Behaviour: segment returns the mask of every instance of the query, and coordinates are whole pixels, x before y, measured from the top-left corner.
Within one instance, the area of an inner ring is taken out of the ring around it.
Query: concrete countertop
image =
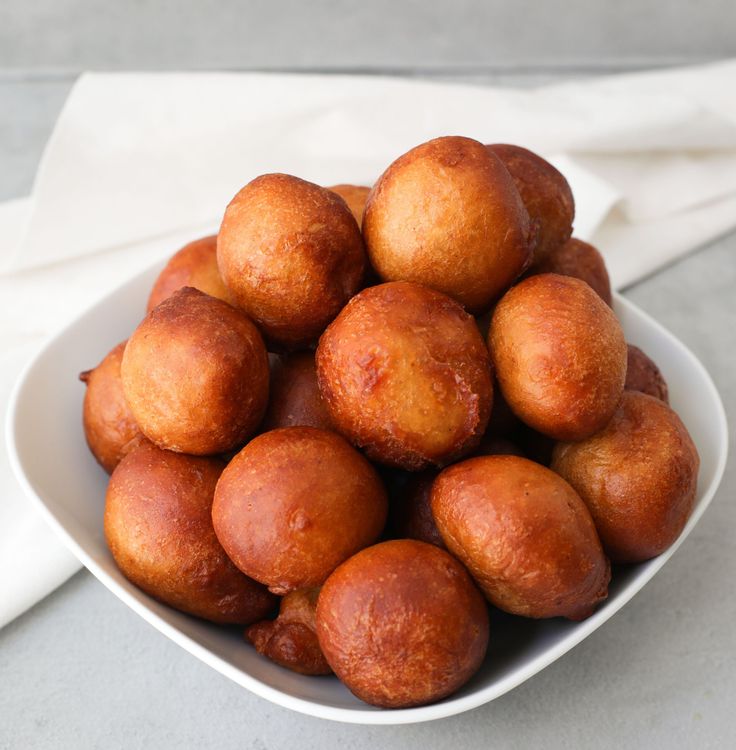
[[[296,714],[254,696],[196,660],[146,624],[85,571],[0,632],[0,748],[118,748],[191,746],[219,748],[419,748],[629,748],[736,748],[736,635],[736,592],[732,583],[736,558],[736,469],[731,459],[718,494],[701,522],[663,570],[618,614],[567,655],[507,695],[472,712],[427,724],[398,727],[366,727],[336,724]],[[736,415],[736,232],[627,290],[625,295],[661,322],[695,352],[713,376],[727,409],[733,435]],[[68,79],[0,80],[0,129],[0,200],[27,194],[43,144],[71,83]]]

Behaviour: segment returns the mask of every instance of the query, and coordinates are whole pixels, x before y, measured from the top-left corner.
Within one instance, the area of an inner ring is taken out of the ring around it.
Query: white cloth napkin
[[[36,345],[59,325],[143,266],[176,250],[183,242],[217,226],[227,202],[242,185],[263,171],[286,171],[325,185],[343,182],[369,185],[396,156],[426,139],[445,134],[464,134],[486,142],[516,142],[546,155],[562,169],[572,184],[577,204],[575,235],[592,240],[605,254],[615,287],[623,287],[736,226],[736,65],[736,61],[693,68],[596,79],[522,90],[368,77],[259,74],[90,74],[82,76],[70,94],[42,159],[31,198],[0,205],[0,328],[3,410],[11,382]],[[5,463],[0,464],[0,626],[57,586],[78,566],[36,519],[34,508],[23,498]],[[16,565],[18,549],[25,552],[34,565]]]

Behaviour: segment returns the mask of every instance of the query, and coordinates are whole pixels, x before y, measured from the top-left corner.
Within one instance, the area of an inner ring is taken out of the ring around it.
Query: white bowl
[[[727,451],[727,427],[723,406],[711,379],[696,357],[664,328],[621,296],[616,296],[615,307],[629,341],[642,347],[659,365],[669,385],[671,401],[691,433],[701,457],[697,504],[677,543],[656,559],[615,571],[608,600],[587,620],[577,623],[559,620],[535,621],[492,614],[490,648],[482,669],[458,693],[435,705],[399,710],[378,710],[359,701],[333,677],[304,677],[278,667],[244,643],[241,630],[221,628],[177,612],[153,600],[128,582],[117,570],[103,537],[103,507],[107,477],[92,458],[86,446],[81,424],[81,411],[84,389],[76,374],[98,363],[111,347],[127,337],[142,318],[146,299],[161,264],[155,267],[129,281],[63,329],[26,368],[14,390],[8,416],[7,439],[12,465],[23,487],[76,556],[113,593],[166,636],[232,680],[274,703],[317,717],[364,724],[395,724],[427,721],[460,713],[493,700],[531,677],[587,637],[632,598],[655,575],[697,523],[713,497],[725,467]]]

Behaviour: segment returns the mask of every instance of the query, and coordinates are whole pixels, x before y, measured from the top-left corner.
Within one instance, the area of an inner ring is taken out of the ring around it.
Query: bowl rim
[[[95,301],[49,336],[22,370],[12,389],[5,424],[7,451],[13,472],[24,492],[34,503],[53,530],[66,546],[101,583],[148,623],[185,650],[239,685],[278,705],[307,715],[339,722],[369,725],[396,725],[430,721],[448,717],[479,707],[505,694],[548,666],[580,643],[623,607],[645,586],[673,555],[698,522],[716,494],[727,464],[729,435],[726,413],[718,391],[706,368],[687,346],[655,319],[621,294],[614,292],[614,308],[621,307],[639,316],[672,346],[678,348],[702,377],[718,415],[717,433],[720,450],[713,474],[707,486],[699,490],[701,498],[676,541],[664,552],[646,563],[647,567],[624,589],[623,593],[580,623],[561,641],[528,661],[521,669],[471,693],[449,697],[441,702],[418,707],[398,709],[379,709],[369,706],[354,709],[326,705],[285,693],[240,669],[167,622],[110,576],[80,544],[57,518],[34,488],[24,470],[16,439],[19,428],[18,407],[30,374],[39,361],[61,336],[94,310],[105,305],[111,294],[151,273],[162,261],[158,261],[141,272],[133,275],[103,297]]]

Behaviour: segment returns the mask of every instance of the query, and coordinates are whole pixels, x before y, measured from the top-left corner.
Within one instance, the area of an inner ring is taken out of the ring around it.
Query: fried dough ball
[[[366,267],[366,257],[360,229],[346,203],[331,191],[295,177],[283,174],[267,174],[257,178],[240,190],[227,207],[217,240],[217,256],[220,273],[239,306],[252,317],[270,341],[287,349],[302,348],[316,339],[344,305],[361,287]]]
[[[288,427],[261,434],[245,446],[230,463],[218,483],[213,509],[213,522],[219,540],[237,567],[247,575],[267,585],[274,594],[286,594],[296,589],[321,585],[337,565],[378,538],[385,524],[387,512],[386,492],[376,472],[367,460],[336,433],[309,427]]]
[[[310,675],[323,675],[333,673],[320,648],[316,633],[316,605],[320,589],[318,587],[293,591],[282,598],[278,617],[274,620],[265,620],[250,626],[246,631],[246,638],[253,644],[257,651],[281,666],[301,674]]]
[[[594,246],[576,238],[571,238],[565,243],[550,251],[548,255],[532,267],[531,272],[535,274],[540,273],[553,273],[577,278],[585,281],[610,307],[612,303],[612,295],[610,281],[603,256]]]
[[[367,198],[370,192],[371,188],[363,186],[358,186],[350,184],[340,184],[327,188],[331,191],[339,195],[346,202],[359,226],[362,224],[362,219]]]
[[[276,600],[264,587],[242,574],[231,562],[215,536],[211,519],[211,510],[215,486],[225,464],[216,458],[183,455],[160,449],[146,441],[126,456],[113,472],[107,490],[104,520],[105,537],[117,565],[128,579],[151,596],[184,612],[221,624],[248,624],[265,616],[273,609]]]
[[[552,164],[533,152],[520,146],[505,144],[493,144],[486,147],[499,158],[509,172],[520,194],[536,235],[536,243],[534,249],[534,261],[538,262],[546,257],[570,238],[575,211],[573,195],[567,180]]]
[[[431,485],[439,472],[430,469],[412,475],[398,497],[392,500],[389,513],[391,535],[396,538],[402,538],[413,539],[432,544],[444,549],[445,545],[433,519],[430,503]]]
[[[385,281],[403,280],[417,282],[445,293],[475,313],[485,311],[530,264],[532,253],[529,218],[513,181],[499,159],[478,142],[468,138],[451,136],[435,139],[414,148],[392,163],[379,179],[369,195],[363,220],[363,231],[371,264]]]
[[[268,398],[269,369],[266,349],[257,328],[248,318],[228,304],[192,288],[184,287],[151,311],[129,339],[124,352],[121,371],[125,397],[143,434],[161,448],[197,455],[222,453],[242,444],[257,428],[264,414]]]
[[[95,458],[108,474],[112,472],[122,458],[140,443],[143,437],[124,396],[121,379],[120,368],[126,342],[122,342],[113,348],[105,357],[96,368],[81,373],[78,378],[87,385],[83,407],[83,425],[88,446]]]
[[[466,566],[491,603],[509,613],[534,618],[565,617],[578,621],[590,615],[598,603],[607,597],[610,569],[590,514],[582,500],[570,486],[555,473],[529,460],[513,456],[484,456],[463,461],[442,471],[432,485],[431,504],[433,515],[447,548]]]
[[[627,344],[627,369],[625,385],[625,389],[642,392],[659,399],[665,403],[669,403],[668,386],[661,372],[655,362],[650,358],[639,348],[631,344]]]
[[[465,684],[481,665],[487,648],[489,630],[487,609],[482,596],[460,563],[443,550],[416,540],[393,540],[365,549],[341,565],[329,578],[321,591],[317,606],[317,633],[322,650],[335,673],[357,697],[375,706],[393,708],[423,705],[447,697]]]
[[[366,289],[352,299],[321,337],[316,354],[319,387],[334,425],[354,444],[362,447],[371,459],[405,469],[417,470],[432,464],[441,464],[474,448],[485,431],[492,403],[492,391],[489,355],[473,319],[455,302],[441,293],[411,282],[391,282]]]
[[[217,236],[213,235],[196,240],[186,245],[173,255],[157,278],[149,297],[147,305],[147,313],[179,289],[186,286],[195,288],[207,294],[232,304],[234,303],[232,296],[222,280],[217,265],[216,248]]]
[[[273,368],[271,375],[270,396],[269,405],[262,426],[263,431],[284,427],[301,425],[327,429],[332,429],[330,418],[318,388],[315,359],[312,352],[291,353]]]
[[[675,412],[662,401],[652,396],[634,391],[626,391],[612,420],[603,430],[582,442],[556,445],[551,466],[576,489],[589,508],[604,546],[611,560],[618,563],[640,562],[656,556],[668,548],[678,537],[691,513],[694,504],[700,460],[697,450],[687,430]]]
[[[581,440],[601,429],[613,415],[622,394],[626,375],[626,344],[621,326],[612,311],[584,281],[555,274],[542,274],[527,278],[508,292],[496,307],[489,335],[489,346],[494,360],[498,382],[505,398],[514,413],[535,430],[559,440]]]

